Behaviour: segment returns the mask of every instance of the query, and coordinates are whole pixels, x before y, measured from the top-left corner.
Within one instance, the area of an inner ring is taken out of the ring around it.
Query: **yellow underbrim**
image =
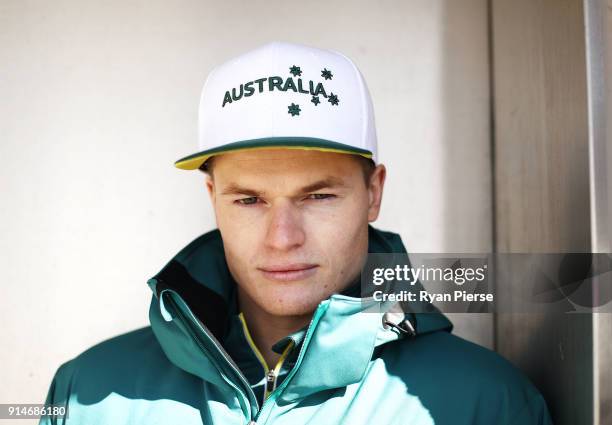
[[[231,143],[221,147],[200,152],[180,159],[173,164],[178,168],[185,170],[194,170],[200,168],[204,162],[213,156],[231,152],[238,152],[248,150],[279,149],[288,149],[315,150],[325,152],[349,154],[356,154],[371,159],[373,155],[370,151],[326,140],[311,138],[270,138],[266,139],[252,140],[247,141]]]

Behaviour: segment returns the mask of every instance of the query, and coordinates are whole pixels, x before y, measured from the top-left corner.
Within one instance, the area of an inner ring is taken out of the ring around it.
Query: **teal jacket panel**
[[[410,332],[383,324],[386,307],[359,296],[360,286],[356,281],[342,294],[334,294],[319,304],[309,325],[277,342],[272,349],[286,356],[273,387],[266,380],[266,370],[249,340],[248,331],[241,320],[236,301],[236,285],[227,268],[220,233],[216,230],[198,237],[172,258],[164,268],[147,282],[153,293],[149,309],[150,326],[124,334],[100,343],[59,367],[49,388],[46,403],[67,406],[68,417],[43,417],[40,424],[118,424],[368,424],[462,424],[542,425],[551,423],[544,399],[523,374],[496,353],[453,335],[451,322],[433,306],[429,306],[430,313],[406,313],[402,319]],[[405,249],[398,235],[369,227],[369,253],[404,253]]]

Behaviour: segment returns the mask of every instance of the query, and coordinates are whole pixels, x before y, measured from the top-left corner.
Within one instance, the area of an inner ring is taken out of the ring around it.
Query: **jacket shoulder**
[[[62,364],[56,372],[48,392],[47,401],[58,405],[70,399],[72,395],[78,395],[79,404],[94,404],[104,399],[110,394],[116,394],[131,399],[144,397],[163,398],[169,394],[163,394],[165,388],[158,385],[160,379],[188,386],[189,382],[194,380],[193,376],[173,365],[164,354],[150,326],[148,326],[110,338],[91,347],[72,359]]]
[[[431,412],[436,424],[454,423],[459,424],[458,418],[466,418],[465,423],[483,424],[487,423],[508,424],[549,424],[550,420],[544,399],[540,393],[523,373],[502,356],[491,350],[447,332],[440,331],[418,336],[413,339],[404,339],[391,344],[381,354],[391,373],[396,374],[404,380],[408,388],[418,395]]]
[[[135,372],[134,367],[141,368],[153,362],[159,362],[162,352],[150,326],[148,326],[109,338],[92,346],[64,364],[60,368],[64,373],[68,372],[82,374],[95,370],[106,373],[120,373],[129,370]]]

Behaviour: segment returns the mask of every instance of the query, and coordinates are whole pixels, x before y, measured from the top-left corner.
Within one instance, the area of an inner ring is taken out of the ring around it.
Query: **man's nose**
[[[269,216],[268,227],[266,231],[266,245],[270,248],[277,250],[286,251],[302,245],[305,240],[305,236],[301,214],[298,208],[289,201],[279,201],[269,209]]]

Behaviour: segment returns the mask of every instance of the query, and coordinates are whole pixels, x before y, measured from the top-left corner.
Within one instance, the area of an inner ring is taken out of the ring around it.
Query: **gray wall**
[[[610,252],[609,192],[612,187],[608,171],[612,163],[608,158],[610,142],[609,90],[610,62],[606,39],[611,37],[605,21],[610,19],[612,2],[605,0],[491,0],[492,71],[494,107],[494,151],[495,249],[499,252]],[[612,405],[610,345],[612,338],[611,314],[498,314],[495,319],[495,349],[523,369],[543,393],[548,403],[555,424],[609,424],[612,420],[610,409]],[[516,285],[511,291],[520,291],[520,285]]]
[[[612,171],[612,133],[612,0],[585,0],[587,63],[587,74],[589,98],[589,141],[591,173],[591,243],[593,252],[612,253]],[[609,314],[593,314],[593,402],[595,423],[607,424],[612,422],[612,319]],[[604,275],[601,282],[609,284]]]
[[[0,4],[0,142],[2,206],[0,210],[0,267],[1,271],[0,339],[11,348],[0,354],[0,402],[41,402],[56,367],[102,339],[145,325],[150,292],[145,283],[182,246],[215,224],[200,175],[173,169],[173,161],[195,150],[198,96],[206,74],[215,64],[263,43],[277,39],[336,49],[353,58],[367,79],[375,104],[381,159],[390,169],[379,227],[400,232],[409,250],[416,252],[489,252],[492,239],[489,84],[486,0],[450,0],[320,1],[297,4],[283,1],[110,1],[104,2],[3,0]],[[492,347],[492,321],[488,315],[453,316],[457,333]]]

